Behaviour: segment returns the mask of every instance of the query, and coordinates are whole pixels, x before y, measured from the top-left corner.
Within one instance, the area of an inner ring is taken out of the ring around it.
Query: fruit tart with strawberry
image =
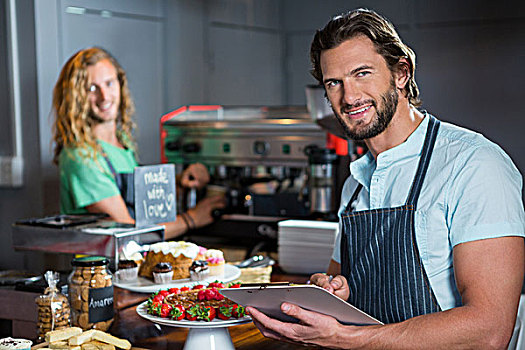
[[[199,284],[192,287],[172,288],[165,290],[161,290],[151,295],[147,303],[147,314],[177,321],[185,320],[192,321],[202,321],[209,322],[216,318],[221,320],[238,319],[246,316],[244,307],[224,297],[219,291],[220,288],[236,288],[242,285],[238,283],[233,283],[226,285],[218,281],[215,281],[207,285]]]

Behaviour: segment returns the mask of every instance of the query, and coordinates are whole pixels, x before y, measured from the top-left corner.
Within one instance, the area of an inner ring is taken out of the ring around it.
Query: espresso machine
[[[326,132],[313,122],[304,107],[234,107],[212,106],[187,106],[179,109],[163,117],[162,124],[162,161],[175,163],[177,172],[181,172],[186,165],[199,162],[207,166],[211,177],[210,185],[223,187],[229,204],[222,214],[235,214],[262,217],[304,217],[310,215],[310,203],[308,174],[309,160],[305,150],[315,148],[324,148],[326,141]],[[193,194],[186,194],[179,202],[183,210],[195,203]],[[207,195],[200,192],[197,197]]]
[[[226,196],[228,207],[214,213],[219,219],[205,230],[208,239],[220,236],[228,236],[236,241],[244,239],[253,241],[261,238],[275,239],[277,234],[277,222],[287,218],[302,218],[309,219],[318,214],[335,213],[336,209],[332,192],[337,190],[333,185],[329,191],[321,185],[322,179],[333,175],[333,170],[322,175],[311,171],[312,167],[320,168],[322,164],[312,164],[312,157],[326,147],[327,132],[315,123],[304,106],[277,107],[184,106],[161,117],[161,161],[175,164],[177,173],[181,172],[187,165],[198,162],[207,166],[211,177],[210,186],[222,188]],[[194,198],[206,196],[206,189],[197,193],[180,194],[178,203],[182,211],[195,203]],[[332,167],[335,155],[324,156]],[[235,228],[239,224],[251,226]]]

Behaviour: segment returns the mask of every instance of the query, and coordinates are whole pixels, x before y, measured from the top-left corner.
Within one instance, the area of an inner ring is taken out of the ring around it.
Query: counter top
[[[136,311],[137,306],[149,298],[150,294],[138,293],[115,287],[114,294],[115,320],[108,332],[116,336],[128,339],[132,344],[134,348],[157,349],[161,350],[166,349],[172,350],[183,349],[189,329],[184,328],[161,326],[146,320],[139,316]],[[15,290],[11,288],[0,288],[0,301],[4,306],[0,312],[0,318],[13,320],[12,336],[32,339],[35,335],[35,328],[37,316],[37,311],[34,300],[40,294]],[[286,350],[303,349],[304,347],[265,338],[251,322],[250,323],[229,327],[228,329],[236,349],[254,350],[267,349]],[[275,267],[271,277],[272,282],[279,282],[286,281],[298,283],[304,283],[308,280],[308,276],[285,274]]]
[[[36,333],[37,310],[35,300],[40,294],[37,293],[18,291],[11,287],[2,287],[0,290],[0,305],[3,305],[0,309],[0,319],[11,320],[11,333],[13,337],[30,338],[34,337]]]

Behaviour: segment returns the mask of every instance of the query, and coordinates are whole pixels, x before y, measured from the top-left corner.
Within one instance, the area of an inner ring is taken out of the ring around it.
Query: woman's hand
[[[209,182],[210,178],[209,174],[206,167],[200,163],[195,163],[188,166],[182,173],[181,179],[181,183],[182,187],[189,188],[196,188],[201,189]]]
[[[190,228],[199,228],[203,226],[207,225],[213,222],[212,211],[215,209],[224,208],[226,204],[224,196],[213,196],[204,198],[197,203],[196,207],[187,211],[186,213],[190,218],[190,220],[194,223],[194,227]]]

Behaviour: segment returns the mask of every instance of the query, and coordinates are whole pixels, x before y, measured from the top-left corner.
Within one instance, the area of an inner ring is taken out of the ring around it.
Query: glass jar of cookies
[[[104,331],[108,329],[113,321],[114,314],[113,303],[113,286],[112,275],[108,268],[109,261],[106,257],[91,256],[86,257],[76,258],[72,261],[73,270],[68,279],[69,289],[69,300],[71,311],[71,325],[85,329],[98,329]]]

